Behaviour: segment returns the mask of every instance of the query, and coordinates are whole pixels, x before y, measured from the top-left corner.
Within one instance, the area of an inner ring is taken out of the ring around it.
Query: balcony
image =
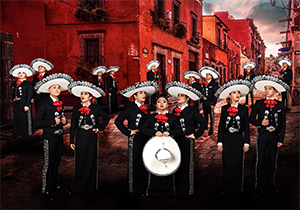
[[[190,41],[195,43],[198,44],[199,44],[200,40],[200,33],[196,31],[193,31],[192,36],[190,39]]]

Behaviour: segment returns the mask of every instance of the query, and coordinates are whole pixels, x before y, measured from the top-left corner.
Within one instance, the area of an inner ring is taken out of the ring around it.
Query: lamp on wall
[[[144,47],[142,51],[144,55],[144,57],[147,57],[147,55],[149,52],[147,48],[148,47]]]

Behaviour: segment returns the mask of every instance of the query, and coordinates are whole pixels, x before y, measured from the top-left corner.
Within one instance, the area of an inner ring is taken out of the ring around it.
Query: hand
[[[218,151],[222,152],[223,150],[223,145],[217,145],[217,147]]]
[[[60,121],[60,116],[57,116],[55,119],[56,126],[57,125],[59,125],[61,120]]]
[[[97,128],[93,128],[92,131],[96,133],[100,132],[99,131],[99,129]]]
[[[138,128],[137,130],[130,130],[131,134],[130,132],[130,136],[138,133],[139,132]]]
[[[102,96],[105,97],[107,95],[105,94]]]
[[[262,125],[265,126],[266,126],[270,123],[269,122],[268,118],[264,118],[262,121]]]
[[[70,144],[71,149],[74,150],[75,150],[75,144]]]
[[[29,107],[25,106],[24,105],[24,110],[25,112],[29,110]]]
[[[164,136],[166,137],[170,135],[170,133],[166,131],[163,133],[163,137]]]
[[[34,103],[34,99],[31,99],[31,103]]]
[[[191,134],[187,136],[185,137],[187,138],[196,139],[194,135],[195,134]]]
[[[159,137],[162,137],[164,135],[159,131],[157,131],[155,135]]]
[[[109,96],[111,96],[111,93],[109,93]]]
[[[244,153],[248,152],[249,150],[249,146],[245,145],[244,145],[243,149]]]
[[[67,121],[65,116],[62,116],[61,118],[61,122],[62,124],[66,124]]]
[[[284,143],[278,142],[277,147],[281,147],[283,144]]]
[[[214,109],[215,106],[211,105],[210,104],[211,109]]]
[[[13,101],[16,101],[16,99],[13,99]]]

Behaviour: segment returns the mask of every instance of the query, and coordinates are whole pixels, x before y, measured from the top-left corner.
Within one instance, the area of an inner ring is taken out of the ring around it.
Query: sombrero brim
[[[96,68],[90,73],[93,75],[97,75],[100,70],[103,74],[107,72],[107,68],[105,66],[101,66]]]
[[[240,91],[240,95],[241,97],[247,95],[249,93],[250,89],[248,86],[240,84],[236,85],[234,85],[227,88],[222,91],[219,96],[220,99],[226,99],[231,92],[236,90]]]
[[[185,94],[186,95],[191,99],[195,101],[201,99],[203,96],[200,91],[199,91],[191,86],[188,85],[188,84],[178,81],[171,81],[166,85],[165,90],[172,96],[176,98],[177,98],[179,93]]]
[[[278,83],[277,83],[273,81],[266,80],[263,80],[259,81],[255,83],[255,87],[256,89],[261,91],[265,91],[265,86],[271,86],[275,88],[278,92],[285,92],[286,90],[283,86]]]
[[[158,84],[156,82],[150,81],[144,81],[146,82],[137,83],[122,90],[120,90],[120,92],[123,96],[128,98],[132,96],[135,92],[136,93],[140,91],[145,91],[147,96],[151,96],[152,95],[158,91]]]
[[[48,89],[53,85],[60,85],[61,87],[61,91],[64,91],[68,89],[68,85],[75,80],[69,75],[64,73],[55,73],[50,75],[49,75],[41,80],[35,85],[34,89],[37,91],[45,93],[48,93]]]
[[[102,93],[101,93],[90,87],[82,86],[75,86],[77,87],[73,87],[71,90],[71,92],[74,96],[79,97],[81,97],[81,93],[82,91],[86,91],[90,93],[95,97],[97,97],[95,98],[101,97],[106,94],[104,92],[103,90]]]
[[[189,79],[190,76],[197,78],[195,79],[200,79],[201,78],[200,74],[196,72],[189,71],[182,74],[182,75],[185,79]]]
[[[250,62],[252,63],[248,62],[244,64],[243,64],[242,68],[246,69],[249,65],[251,68],[255,68],[256,66],[256,64],[252,62]]]
[[[157,176],[167,176],[172,174],[176,172],[178,169],[180,165],[181,161],[181,153],[178,145],[174,139],[170,137],[152,137],[145,145],[143,151],[143,160],[145,168],[152,174],[156,175]],[[162,148],[163,144],[164,142],[164,148],[168,149],[171,153],[171,159],[166,163],[167,167],[156,159],[155,155],[158,150]]]
[[[160,64],[159,61],[155,60],[152,61],[151,61],[145,66],[147,67],[145,68],[150,70],[152,65],[155,65],[155,69],[156,67],[157,69]]]
[[[289,67],[290,66],[293,64],[288,60],[281,60],[279,62],[278,60],[278,64],[281,66],[284,64],[282,63],[287,63]]]
[[[110,67],[107,71],[108,72],[113,71],[117,72],[120,68],[121,67],[115,66],[114,67]]]
[[[202,69],[204,70],[200,70],[200,72],[199,72],[202,77],[206,77],[207,72],[208,73],[212,75],[213,79],[216,79],[220,77],[220,74],[215,71],[208,69]]]
[[[10,70],[10,74],[15,77],[18,77],[18,73],[20,72],[24,72],[25,73],[27,77],[29,77],[33,75],[34,75],[35,72],[30,66],[26,65],[17,65]]]
[[[44,66],[45,67],[47,71],[49,71],[54,67],[53,64],[48,61],[44,59],[38,58],[40,59],[36,59],[32,61],[31,66],[35,71],[38,71],[38,67],[40,66]]]

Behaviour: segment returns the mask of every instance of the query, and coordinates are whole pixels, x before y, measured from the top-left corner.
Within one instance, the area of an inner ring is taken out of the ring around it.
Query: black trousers
[[[275,183],[275,173],[277,162],[277,157],[278,149],[277,145],[278,141],[278,135],[274,132],[267,132],[263,134],[262,135],[258,134],[257,143],[257,152],[256,173],[256,188],[261,189],[262,187],[262,181],[264,165],[266,156],[267,149],[268,147],[269,159],[269,164],[268,181],[268,185],[274,185]]]
[[[246,100],[245,104],[248,105],[248,98],[250,94],[251,100],[251,106],[254,106],[254,102],[253,91],[249,92],[246,96]]]
[[[54,188],[58,188],[56,187],[60,186],[58,174],[59,172],[59,167],[61,159],[63,148],[63,139],[62,135],[55,135],[54,134],[55,138],[50,140],[45,139],[43,140],[44,158],[44,163],[42,171],[42,193],[49,192],[50,185],[49,181],[51,175],[52,183],[52,187]]]
[[[211,109],[210,104],[211,106],[211,101],[209,100],[204,100],[203,103],[203,111],[205,119],[208,121],[208,114],[210,117],[210,131],[214,131],[215,118],[214,117],[214,109]]]
[[[282,97],[282,101],[286,108],[289,108],[289,95],[288,97],[289,92],[286,91],[281,93]]]

